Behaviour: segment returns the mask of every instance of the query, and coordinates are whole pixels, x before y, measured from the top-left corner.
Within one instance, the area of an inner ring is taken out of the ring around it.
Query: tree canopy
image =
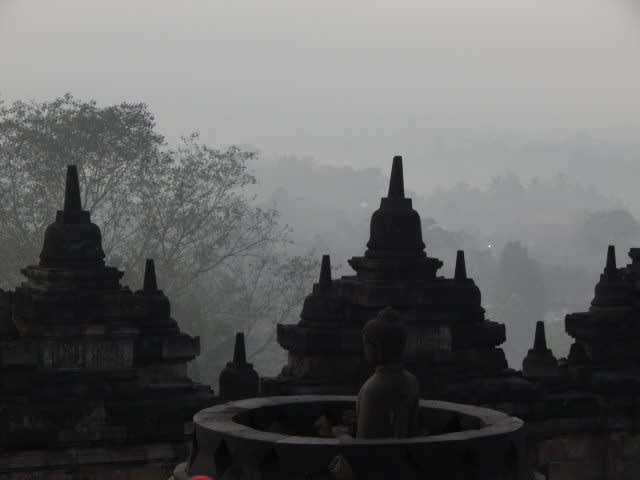
[[[288,256],[289,228],[280,224],[277,210],[259,206],[249,189],[257,180],[246,164],[257,156],[255,152],[233,146],[221,150],[204,144],[197,133],[182,138],[176,146],[169,146],[157,131],[154,117],[144,103],[124,103],[102,107],[94,101],[81,101],[68,94],[49,102],[19,102],[0,106],[0,281],[5,288],[19,281],[19,268],[37,261],[44,231],[62,205],[65,166],[71,164],[78,165],[84,208],[91,211],[93,220],[102,230],[104,248],[108,262],[125,270],[129,282],[139,281],[145,258],[155,258],[161,286],[194,322],[182,318],[183,326],[203,336],[203,350],[211,354],[217,344],[239,329],[249,333],[262,324],[285,320],[302,298],[314,271],[315,262],[309,257]],[[257,348],[261,349],[269,338],[262,338]]]

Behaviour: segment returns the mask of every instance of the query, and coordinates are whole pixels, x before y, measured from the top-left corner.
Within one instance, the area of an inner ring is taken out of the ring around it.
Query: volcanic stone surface
[[[403,439],[336,439],[311,436],[313,419],[322,414],[338,418],[342,410],[353,408],[356,398],[349,396],[288,396],[250,399],[221,405],[204,410],[196,415],[194,443],[189,461],[174,472],[175,480],[182,480],[195,475],[208,475],[216,478],[241,480],[248,479],[333,479],[329,471],[337,458],[357,479],[464,479],[473,478],[515,480],[530,480],[524,448],[523,421],[493,410],[444,402],[420,401],[421,425],[432,434]],[[281,433],[266,431],[277,420],[288,431]]]
[[[89,212],[82,210],[77,168],[69,166],[63,207],[46,231],[39,264],[28,266],[21,271],[27,279],[12,292],[0,292],[0,473],[22,468],[34,471],[55,467],[69,470],[107,463],[117,464],[121,469],[127,463],[124,446],[161,445],[176,456],[185,455],[183,446],[195,412],[218,401],[211,389],[193,382],[187,375],[187,363],[199,355],[199,340],[181,332],[171,315],[169,299],[158,288],[153,261],[147,261],[143,288],[135,293],[119,283],[124,272],[105,265],[100,230],[91,220]],[[60,453],[73,448],[92,449],[81,462],[75,455]],[[29,460],[29,467],[12,461],[24,454]]]

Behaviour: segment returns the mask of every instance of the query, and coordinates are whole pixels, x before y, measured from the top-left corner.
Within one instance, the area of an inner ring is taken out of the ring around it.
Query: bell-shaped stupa
[[[423,239],[420,215],[412,208],[412,200],[405,195],[402,158],[397,156],[393,159],[388,193],[371,217],[370,236],[365,253],[349,260],[349,264],[355,271],[355,275],[331,279],[327,257],[323,258],[320,278],[305,302],[298,325],[278,325],[277,337],[280,345],[288,351],[289,361],[278,377],[262,379],[262,387],[265,394],[325,393],[340,394],[354,394],[371,372],[362,350],[361,332],[364,325],[389,304],[403,317],[409,333],[405,362],[408,370],[418,377],[422,389],[431,398],[466,399],[470,391],[466,386],[480,378],[503,378],[508,375],[505,357],[499,345],[506,340],[504,325],[487,320],[481,304],[480,290],[468,275],[463,252],[458,252],[455,278],[443,278],[436,273],[443,264],[440,260],[428,256]]]
[[[89,212],[82,209],[78,172],[76,166],[68,166],[63,209],[57,212],[56,219],[46,230],[39,264],[22,269],[26,279],[15,291],[0,294],[0,388],[2,395],[0,422],[0,451],[11,451],[13,468],[1,465],[4,475],[27,470],[39,478],[59,471],[101,474],[100,478],[159,475],[161,465],[168,466],[185,457],[188,450],[187,437],[194,412],[219,401],[210,388],[193,382],[187,374],[187,364],[199,354],[199,339],[182,333],[170,315],[170,300],[159,290],[153,262],[147,261],[143,288],[135,294],[119,282],[124,272],[105,264],[100,229],[92,223]]]

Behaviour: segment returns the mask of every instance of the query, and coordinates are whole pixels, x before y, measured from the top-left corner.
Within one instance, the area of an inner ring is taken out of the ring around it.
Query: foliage
[[[85,102],[67,95],[49,102],[18,102],[0,107],[0,283],[7,288],[19,281],[19,269],[26,264],[36,262],[44,230],[61,206],[66,164],[77,164],[80,176],[84,208],[91,211],[93,221],[101,227],[107,261],[127,271],[126,281],[138,281],[145,258],[155,258],[160,283],[179,311],[187,312],[197,320],[183,319],[183,323],[190,331],[203,333],[203,350],[211,350],[221,337],[212,337],[214,332],[229,336],[242,328],[248,336],[261,329],[274,330],[274,322],[283,320],[294,312],[314,272],[315,263],[307,257],[291,257],[285,248],[290,244],[289,229],[280,223],[278,212],[271,208],[261,208],[249,191],[257,181],[246,165],[257,157],[254,152],[235,147],[216,149],[202,143],[197,133],[184,137],[177,146],[169,147],[157,132],[154,118],[144,103],[130,103],[101,107],[93,101]],[[265,341],[256,339],[259,348],[264,348]]]
[[[588,244],[592,249],[603,253],[607,245],[612,244],[628,244],[637,239],[640,232],[640,225],[630,212],[624,209],[619,208],[594,213],[589,215],[581,226],[579,232],[585,239]]]
[[[154,119],[143,104],[123,104],[99,109],[94,102],[80,102],[67,95],[51,102],[39,103],[18,102],[0,109],[0,221],[4,227],[0,230],[0,258],[2,282],[6,286],[18,280],[17,273],[25,261],[32,262],[36,260],[44,229],[62,203],[65,168],[67,164],[78,164],[82,184],[83,204],[86,209],[93,211],[102,228],[106,249],[110,252],[135,230],[136,204],[134,200],[139,182],[157,161],[157,153],[164,139],[154,132]]]

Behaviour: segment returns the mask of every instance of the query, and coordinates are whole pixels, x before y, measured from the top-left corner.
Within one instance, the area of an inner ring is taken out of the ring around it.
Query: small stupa
[[[528,352],[523,361],[523,375],[527,378],[541,380],[553,378],[557,378],[559,374],[558,363],[552,352],[547,346],[545,328],[544,322],[538,321],[536,325],[534,345]]]
[[[233,357],[233,361],[227,363],[225,367],[221,372],[219,377],[220,395],[225,401],[230,401],[259,396],[259,375],[254,369],[252,364],[247,362],[244,335],[242,332],[237,332],[235,338],[235,344]]]

